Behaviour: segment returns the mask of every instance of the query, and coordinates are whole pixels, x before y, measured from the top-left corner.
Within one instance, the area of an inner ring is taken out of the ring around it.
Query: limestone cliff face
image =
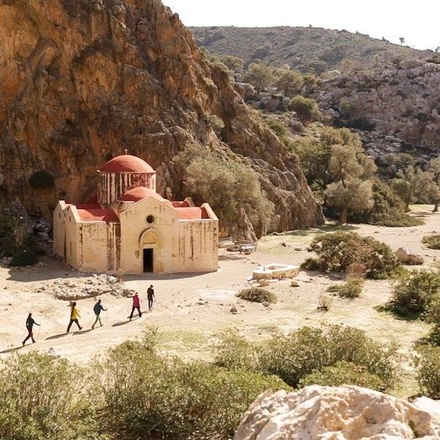
[[[316,98],[324,111],[330,107],[344,117],[353,120],[360,119],[372,124],[373,128],[370,134],[364,131],[364,143],[369,153],[378,156],[386,152],[404,152],[409,148],[417,148],[420,155],[437,156],[439,150],[440,122],[440,59],[421,59],[398,60],[386,65],[380,63],[375,68],[359,70],[355,69],[348,73],[338,74],[322,83]]]
[[[296,161],[272,132],[265,127],[234,90],[227,75],[219,68],[208,64],[177,16],[157,0],[0,0],[0,192],[4,199],[18,196],[30,213],[48,215],[59,198],[74,202],[83,201],[96,192],[96,170],[112,157],[123,153],[126,147],[129,154],[138,155],[151,164],[158,174],[158,192],[164,194],[166,186],[170,187],[175,198],[186,195],[181,173],[171,162],[174,156],[188,144],[201,145],[238,160],[244,156],[249,157],[254,168],[260,173],[262,185],[277,208],[272,230],[282,230],[311,226],[322,223],[323,219],[319,205],[315,202]],[[45,170],[54,177],[54,187],[43,189],[30,185],[29,180],[34,172]]]

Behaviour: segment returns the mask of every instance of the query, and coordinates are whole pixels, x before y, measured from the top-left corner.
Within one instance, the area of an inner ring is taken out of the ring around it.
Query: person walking
[[[101,303],[101,299],[99,299],[95,304],[93,308],[96,318],[92,326],[92,331],[94,328],[98,321],[101,327],[102,326],[103,326],[100,315],[101,311],[105,311],[108,309],[104,309]]]
[[[138,310],[139,317],[143,316],[140,308],[140,299],[138,293],[136,292],[132,299],[132,309],[131,313],[129,317],[130,321],[132,320],[133,314],[136,309]]]
[[[153,285],[149,285],[151,286],[147,289],[147,293],[148,305],[149,310],[152,310],[153,306],[153,304],[155,296],[154,292]]]
[[[24,346],[27,340],[31,339],[34,344],[36,342],[33,336],[33,326],[35,325],[39,326],[32,317],[32,313],[29,313],[29,314],[26,320],[26,329],[28,330],[28,334],[27,336],[22,343],[23,347]]]
[[[79,323],[78,320],[79,317],[80,319],[80,315],[76,305],[78,303],[74,302],[69,306],[71,307],[70,320],[69,324],[68,325],[66,333],[69,333],[71,327],[74,322],[75,322],[79,329],[80,330],[82,330],[82,328]]]

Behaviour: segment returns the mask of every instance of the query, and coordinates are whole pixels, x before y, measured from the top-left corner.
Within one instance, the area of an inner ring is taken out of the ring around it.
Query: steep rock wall
[[[75,202],[82,201],[94,194],[96,186],[96,170],[112,157],[123,153],[125,149],[149,162],[158,173],[158,191],[163,193],[168,185],[176,198],[186,195],[181,172],[172,165],[172,158],[188,144],[200,145],[237,160],[246,155],[260,175],[262,185],[277,208],[271,229],[278,231],[317,225],[323,222],[321,209],[314,199],[295,158],[278,139],[243,102],[230,83],[228,75],[218,67],[210,65],[196,46],[191,35],[173,13],[158,0],[0,0],[0,192],[4,201],[17,195],[31,214],[49,215],[58,199]],[[54,187],[40,189],[30,185],[29,180],[33,173],[41,170],[49,172],[54,178]]]

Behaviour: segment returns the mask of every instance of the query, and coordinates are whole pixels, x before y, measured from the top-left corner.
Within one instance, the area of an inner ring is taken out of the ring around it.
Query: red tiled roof
[[[77,209],[84,209],[88,210],[92,209],[96,210],[97,209],[101,209],[101,205],[100,205],[96,203],[87,203],[85,204],[77,204],[75,205]]]
[[[145,187],[136,187],[126,192],[119,197],[119,201],[132,201],[136,202],[145,198],[149,197],[153,197],[158,200],[162,201],[166,200],[153,190]]]
[[[190,205],[187,200],[183,200],[185,201],[173,201],[171,202],[172,204],[175,208],[184,207],[190,207]]]
[[[150,165],[140,158],[136,156],[128,155],[122,155],[116,157],[112,159],[103,166],[99,171],[106,172],[123,172],[146,173],[155,173],[155,171]]]
[[[111,209],[77,209],[77,211],[81,221],[85,222],[94,221],[105,221],[106,223],[115,222],[119,222],[119,219],[115,212]]]
[[[191,220],[204,219],[208,219],[210,218],[205,208],[195,207],[188,207],[178,208],[178,207],[174,209],[178,212],[179,219],[182,220]]]

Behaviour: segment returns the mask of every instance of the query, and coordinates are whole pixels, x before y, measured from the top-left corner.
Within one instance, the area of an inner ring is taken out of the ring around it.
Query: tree
[[[277,69],[275,72],[276,79],[275,82],[276,87],[281,91],[282,91],[285,96],[289,96],[300,92],[304,82],[302,75],[299,71],[295,70],[285,69]]]
[[[290,101],[289,108],[297,113],[298,118],[304,123],[310,122],[316,120],[318,120],[320,116],[320,112],[316,103],[316,101],[310,98],[306,98],[300,95],[297,95]]]
[[[372,158],[367,157],[360,146],[354,144],[350,146],[346,145],[332,145],[332,155],[329,164],[329,171],[332,177],[333,181],[325,190],[326,202],[328,206],[335,207],[339,212],[339,221],[342,225],[347,222],[348,214],[349,210],[356,211],[373,207],[372,184],[369,179],[377,169]]]
[[[366,209],[370,209],[373,205],[372,183],[369,181],[363,181],[358,179],[350,178],[344,182],[340,181],[330,184],[326,190],[326,202],[328,206],[334,207],[339,210],[339,223],[343,224],[347,223],[349,211],[360,211]]]
[[[430,202],[434,204],[433,212],[438,212],[439,208],[440,200],[440,156],[431,160],[428,167],[428,171],[432,174],[433,183],[430,195],[429,196]]]
[[[417,201],[422,202],[427,202],[431,194],[434,198],[434,187],[435,183],[433,180],[433,176],[431,173],[423,171],[420,167],[415,167],[410,165],[403,170],[400,170],[396,175],[397,177],[391,181],[392,189],[401,197],[405,204],[405,208],[406,212],[410,211],[409,205]]]
[[[237,231],[237,235],[241,235],[251,224],[257,230],[256,235],[260,235],[264,231],[272,216],[274,208],[273,203],[268,200],[266,193],[262,190],[258,175],[250,166],[237,161],[227,160],[217,156],[209,150],[200,147],[192,146],[178,154],[174,160],[184,171],[184,181],[193,198],[199,202],[208,202],[216,214],[222,222]]]
[[[248,82],[254,86],[258,94],[265,88],[272,84],[274,80],[274,76],[271,68],[267,65],[263,63],[251,63],[248,68],[247,72],[242,79],[246,82]]]
[[[228,69],[235,73],[242,73],[243,71],[243,63],[244,65],[243,59],[237,56],[228,55],[224,55],[226,56],[221,57],[221,61],[226,65]]]
[[[294,146],[294,150],[300,161],[301,167],[312,189],[322,193],[330,183],[341,179],[330,172],[330,164],[335,152],[332,148],[337,145],[341,146],[341,156],[345,154],[344,150],[346,150],[354,166],[354,162],[359,163],[360,176],[365,180],[371,176],[376,168],[373,161],[364,154],[360,137],[346,128],[337,129],[330,127],[325,127],[320,130],[318,137],[310,136],[302,137],[295,141]],[[343,166],[343,163],[338,164],[342,157],[338,159],[334,158],[332,168],[334,173],[338,174],[337,167]]]

